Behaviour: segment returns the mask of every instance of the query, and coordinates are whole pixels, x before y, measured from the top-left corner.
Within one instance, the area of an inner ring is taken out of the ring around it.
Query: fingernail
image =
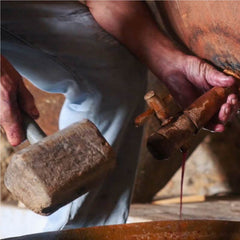
[[[230,108],[228,107],[226,107],[224,111],[227,116],[230,112]]]
[[[216,131],[214,132],[223,132],[224,131],[224,127],[222,126],[216,126],[214,130]]]
[[[234,81],[234,78],[230,76],[226,76],[226,75],[222,77],[222,80],[225,81]]]
[[[9,133],[8,134],[9,143],[13,146],[17,146],[18,145],[25,139],[24,135],[20,132],[18,132],[15,130]]]

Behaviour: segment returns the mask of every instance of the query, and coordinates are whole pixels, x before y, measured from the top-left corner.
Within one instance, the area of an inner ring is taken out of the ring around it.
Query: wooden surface
[[[204,203],[184,204],[183,207],[184,218],[201,219],[227,219],[233,221],[239,221],[240,213],[240,197],[235,199],[219,199],[214,201],[207,200],[209,201]],[[32,233],[37,232],[36,227],[39,224],[43,226],[46,224],[46,218],[42,216],[40,219],[36,218],[36,214],[29,210],[24,208],[16,208],[16,206],[12,206],[4,204],[1,204],[0,208],[0,214],[1,222],[0,227],[1,237],[5,237],[9,236],[9,232],[12,233],[17,231],[19,236],[24,235],[24,232]],[[177,204],[173,205],[159,206],[148,204],[149,205],[141,204],[135,204],[130,206],[130,215],[128,219],[128,223],[152,221],[153,220],[179,220],[179,205]],[[43,237],[36,238],[37,239],[46,240],[53,239],[45,236],[45,238]],[[206,235],[205,238],[200,238],[202,240],[209,240]],[[211,239],[215,240],[220,240],[216,236]],[[34,238],[27,238],[23,237],[24,240],[28,239],[33,240]],[[152,239],[157,240],[161,239],[154,237]],[[223,238],[223,240],[229,239],[234,240],[231,238]],[[205,220],[200,228],[205,225]],[[91,240],[96,240],[96,238],[91,238]],[[108,239],[113,240],[110,236]],[[192,238],[195,240],[199,238]],[[137,239],[135,235],[135,238],[130,239]],[[138,238],[142,240],[144,238]],[[149,240],[151,238],[145,238]],[[183,240],[182,238],[178,240]],[[63,239],[66,240],[67,238]]]
[[[75,123],[64,129],[16,153],[11,160],[5,175],[5,184],[15,197],[22,202],[30,209],[39,214],[48,215],[69,202],[89,191],[92,187],[97,185],[115,165],[115,155],[111,147],[102,136],[94,124],[88,120]]]
[[[65,99],[65,98],[63,94],[50,93],[43,91],[42,91],[35,87],[35,86],[25,79],[24,82],[26,86],[31,93],[34,97],[35,103],[40,113],[39,119],[36,120],[39,125],[47,135],[50,135],[58,131],[58,121],[61,108]]]
[[[240,222],[213,221],[165,221],[142,223],[124,224],[105,226],[75,229],[52,232],[48,232],[40,234],[30,235],[10,239],[21,240],[41,240],[43,239],[54,240],[111,240],[109,239],[118,240],[195,240],[199,239],[204,240],[239,240],[240,236]]]
[[[240,30],[239,26],[240,18],[240,1],[186,1],[174,0],[172,1],[163,1],[157,2],[160,11],[164,16],[165,24],[167,27],[170,34],[183,43],[191,51],[202,58],[207,59],[215,65],[222,69],[230,69],[240,76]]]
[[[232,198],[226,199],[208,199],[204,202],[194,203],[183,203],[183,219],[198,219],[219,220],[240,221],[240,197],[236,198]],[[144,221],[150,221],[173,220],[179,220],[179,204],[154,205],[152,204],[133,204],[130,209],[130,213],[129,222]]]
[[[221,193],[240,193],[240,186],[239,188],[240,176],[239,160],[240,152],[240,140],[239,136],[240,130],[240,115],[226,126],[226,132],[214,134],[203,130],[192,139],[191,146],[189,150],[189,157],[186,164],[184,183],[184,194],[189,195],[205,195],[209,196]],[[161,161],[155,160],[146,148],[146,141],[148,136],[160,128],[159,122],[153,118],[144,124],[144,132],[141,149],[140,157],[134,191],[133,198],[133,203],[146,203],[151,202],[156,193],[160,197],[174,197],[179,194],[180,190],[181,172],[181,166],[182,156],[180,152],[176,153],[168,161]],[[161,85],[153,74],[149,74],[150,81],[149,88],[156,90],[162,95],[167,94],[167,90]]]

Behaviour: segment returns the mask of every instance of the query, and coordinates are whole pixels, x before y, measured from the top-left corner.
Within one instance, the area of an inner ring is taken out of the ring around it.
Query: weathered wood
[[[5,177],[5,184],[15,197],[24,203],[30,209],[38,213],[48,215],[63,205],[69,202],[88,191],[92,187],[102,180],[110,170],[114,167],[115,161],[115,157],[111,147],[101,135],[93,123],[87,120],[74,124],[69,127],[30,146],[16,153],[13,157],[8,167]]]
[[[192,52],[200,57],[209,61],[221,69],[227,69],[231,70],[239,76],[240,76],[240,32],[239,24],[240,20],[240,1],[184,1],[174,0],[172,1],[168,1],[156,2],[162,15],[165,26],[172,37],[179,42],[181,42]]]
[[[63,94],[49,93],[41,90],[36,87],[28,81],[24,79],[24,83],[28,89],[34,97],[35,103],[40,113],[39,117],[36,121],[38,124],[48,136],[54,133],[59,130],[58,125],[59,115],[65,98]],[[50,115],[48,114],[51,113]]]
[[[167,158],[177,149],[179,149],[186,144],[188,144],[191,139],[194,135],[196,133],[211,120],[214,115],[217,114],[220,109],[220,107],[226,100],[229,94],[234,93],[236,89],[233,87],[224,88],[222,87],[214,87],[194,101],[176,120],[171,122],[167,125],[161,128],[156,132],[151,135],[148,140],[147,145],[150,151],[156,159],[162,160]]]
[[[156,132],[155,132],[148,138],[147,142],[147,146],[149,150],[153,155],[156,159],[161,160],[168,159],[171,155],[173,153],[177,150],[181,150],[180,149],[184,144],[188,143],[197,131],[196,127],[193,123],[186,115],[182,114],[175,122],[172,122],[165,126],[161,128]]]
[[[144,127],[144,136],[142,142],[139,162],[135,184],[133,199],[132,199],[134,203],[141,203],[150,202],[156,193],[165,186],[181,165],[181,156],[180,152],[176,152],[166,161],[160,161],[156,160],[148,150],[146,146],[147,144],[147,139],[152,133],[156,131],[160,128],[160,124],[158,120],[153,116],[147,123]],[[158,92],[156,93],[163,97],[168,96],[169,92],[163,84],[151,73],[149,73],[149,89],[153,89]],[[203,138],[206,133],[202,133],[197,136],[192,143],[192,146],[188,153],[192,152]]]
[[[206,131],[202,131],[195,137],[191,143],[191,147],[189,151],[189,164],[187,161],[184,183],[184,194],[196,195],[201,194],[212,195],[221,192],[239,192],[240,170],[239,165],[240,147],[240,140],[239,136],[240,130],[240,118],[227,125],[224,133],[210,134]],[[180,191],[181,169],[178,168],[181,166],[182,157],[180,153],[174,153],[172,157],[166,161],[156,161],[146,148],[146,141],[148,136],[160,128],[160,124],[156,119],[152,118],[144,125],[144,135],[141,148],[140,159],[135,184],[133,199],[133,203],[142,203],[150,202],[155,194],[159,192],[159,196],[164,197],[170,197],[179,196]],[[169,93],[153,74],[150,75],[149,89],[153,89],[157,90],[159,95],[168,95]]]
[[[134,203],[138,202],[150,202],[155,194],[162,188],[164,187],[174,174],[181,165],[179,153],[177,153],[168,160],[170,161],[159,161],[153,158],[153,157],[146,147],[147,137],[152,133],[160,128],[160,124],[158,120],[153,116],[144,126],[144,130],[142,142],[141,147],[140,157],[135,183],[133,198],[132,200]],[[151,73],[149,73],[149,89],[154,89],[158,95],[165,96],[169,95],[169,92],[163,84],[157,80],[155,76]]]
[[[182,197],[182,201],[183,205],[185,203],[191,203],[202,202],[206,200],[205,196],[203,195],[193,195],[191,196],[184,196]],[[165,199],[155,200],[152,202],[152,204],[157,205],[164,205],[166,204],[179,203],[180,205],[181,201],[181,197],[175,197],[173,198],[169,198]]]
[[[206,198],[206,202],[192,203],[183,203],[183,219],[192,219],[219,220],[240,221],[240,199],[235,197],[224,198],[218,197],[220,198],[212,197]],[[133,222],[136,217],[136,219],[140,218],[143,221],[150,221],[175,220],[179,220],[179,204],[164,204],[160,205],[146,204],[132,204],[130,210],[130,217]]]
[[[74,240],[108,240],[112,239],[117,240],[163,240],[170,239],[179,240],[194,240],[198,239],[205,240],[239,240],[240,234],[240,223],[236,222],[218,221],[164,221],[160,222],[137,223],[129,224],[122,224],[118,225],[84,228],[39,234],[32,235],[14,238],[16,240],[38,240],[42,239],[61,240],[65,240],[69,239]]]
[[[240,30],[239,26],[240,18],[240,1],[184,1],[174,0],[172,1],[155,1],[161,14],[164,27],[168,35],[178,43],[181,43],[184,50],[209,61],[222,70],[227,69],[231,70],[239,76],[240,70]],[[239,184],[239,171],[237,165],[239,161],[239,140],[235,140],[235,135],[239,135],[239,130],[240,122],[238,121],[235,126],[225,133],[211,137],[211,143],[204,143],[208,151],[199,152],[195,155],[196,161],[201,162],[204,157],[205,169],[204,173],[200,168],[201,165],[194,164],[190,167],[193,173],[202,179],[195,181],[193,177],[189,178],[190,185],[184,187],[184,191],[188,191],[192,194],[197,194],[201,193],[212,194],[226,189],[225,185],[230,185],[229,191],[233,190],[236,191]],[[181,163],[181,159],[173,156],[168,162],[156,162],[143,146],[138,172],[134,196],[134,202],[145,202],[150,201],[159,188],[159,191],[173,175]],[[165,195],[179,194],[179,177],[177,181],[169,183],[171,191],[165,191]],[[145,136],[143,142],[146,143],[145,138],[158,129],[151,127],[155,124],[145,126]],[[228,173],[225,175],[226,169]]]
[[[11,194],[7,189],[4,184],[4,175],[10,160],[10,157],[13,153],[13,148],[8,142],[6,136],[3,131],[2,132],[0,127],[0,166],[1,174],[0,173],[1,180],[1,201],[6,201],[6,202],[14,200]]]

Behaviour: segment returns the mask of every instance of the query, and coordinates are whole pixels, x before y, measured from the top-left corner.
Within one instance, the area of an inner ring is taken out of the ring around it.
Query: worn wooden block
[[[240,222],[222,221],[198,220],[190,221],[192,220],[171,221],[167,221],[159,221],[140,223],[123,224],[104,226],[100,226],[67,230],[43,233],[30,235],[14,238],[14,240],[40,240],[44,239],[59,240],[64,240],[68,239],[75,240],[107,240],[111,239],[118,240],[166,240],[194,240],[198,239],[205,240],[239,240],[240,234]]]
[[[28,147],[16,153],[11,160],[5,176],[5,184],[12,193],[30,209],[39,214],[47,215],[51,213],[72,200],[85,193],[99,182],[115,165],[115,157],[112,149],[92,122],[85,120],[74,124],[51,136],[47,137],[39,142]]]

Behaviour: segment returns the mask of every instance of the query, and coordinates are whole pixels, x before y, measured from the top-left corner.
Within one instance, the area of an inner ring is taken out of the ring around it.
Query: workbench
[[[213,198],[215,197],[207,198],[204,202],[183,203],[183,219],[200,219],[219,220],[240,221],[240,196],[236,197],[223,197]],[[131,205],[130,210],[130,215],[128,221],[129,222],[159,221],[164,220],[179,220],[179,204],[173,203],[175,204],[163,204],[159,205],[149,204],[135,204]]]

